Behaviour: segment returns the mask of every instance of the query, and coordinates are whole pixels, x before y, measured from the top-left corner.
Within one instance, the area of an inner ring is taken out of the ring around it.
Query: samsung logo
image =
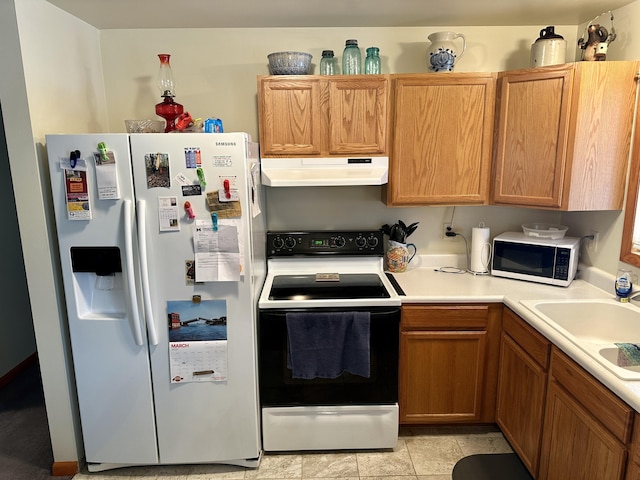
[[[236,146],[236,142],[222,142],[216,141],[216,146]]]

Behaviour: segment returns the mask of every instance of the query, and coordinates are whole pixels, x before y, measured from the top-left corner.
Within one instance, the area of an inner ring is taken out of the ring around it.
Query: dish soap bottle
[[[633,275],[630,270],[626,269],[619,269],[616,275],[615,288],[616,294],[618,301],[623,302],[629,302],[629,298],[632,292],[633,282]]]

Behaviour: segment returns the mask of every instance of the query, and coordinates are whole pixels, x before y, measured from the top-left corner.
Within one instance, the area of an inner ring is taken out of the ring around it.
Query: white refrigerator
[[[265,228],[258,147],[246,133],[179,133],[170,134],[109,134],[47,135],[46,140],[72,354],[86,460],[90,472],[130,465],[224,463],[256,467],[261,457],[257,379],[256,331],[257,301],[265,274]]]

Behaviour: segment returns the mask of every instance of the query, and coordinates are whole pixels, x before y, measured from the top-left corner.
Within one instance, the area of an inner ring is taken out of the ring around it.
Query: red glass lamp
[[[158,54],[160,61],[160,67],[158,75],[157,83],[163,97],[163,101],[155,105],[155,113],[166,120],[165,133],[176,129],[175,121],[177,117],[183,113],[184,109],[182,105],[174,101],[175,93],[175,88],[170,63],[170,54]]]

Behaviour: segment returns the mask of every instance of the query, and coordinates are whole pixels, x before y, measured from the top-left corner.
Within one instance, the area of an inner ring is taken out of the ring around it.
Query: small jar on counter
[[[321,59],[320,64],[320,75],[338,75],[338,64],[337,60],[334,56],[333,50],[323,50]]]
[[[342,73],[346,75],[356,75],[362,73],[362,56],[356,39],[346,40],[345,48],[343,53],[342,66]]]
[[[365,70],[365,74],[381,74],[381,63],[379,55],[379,48],[375,47],[370,47],[366,49]]]

